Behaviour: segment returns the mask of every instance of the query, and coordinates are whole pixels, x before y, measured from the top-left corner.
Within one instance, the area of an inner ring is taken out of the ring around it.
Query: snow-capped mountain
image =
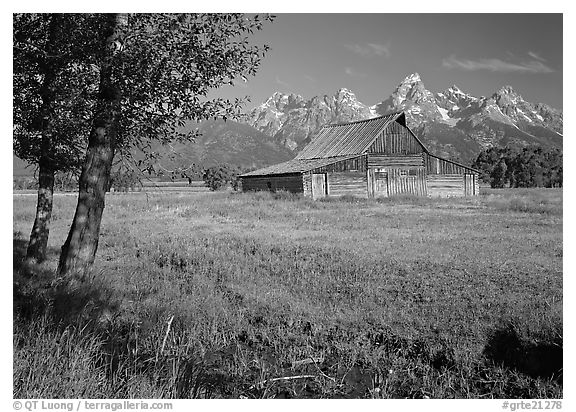
[[[296,150],[302,147],[304,140],[317,131],[325,124],[359,120],[377,116],[369,107],[359,102],[354,94],[347,89],[342,88],[333,95],[316,96],[307,101],[299,95],[291,94],[274,93],[267,101],[252,110],[247,123],[268,135],[274,136],[276,140],[292,150]]]
[[[413,73],[404,79],[386,99],[372,106],[359,102],[353,92],[342,88],[333,96],[318,96],[308,100],[296,95],[276,93],[250,113],[248,123],[293,151],[300,149],[310,136],[319,130],[325,124],[365,119],[400,110],[406,111],[408,125],[424,142],[431,150],[440,155],[469,162],[473,160],[481,150],[491,146],[512,143],[562,147],[563,116],[561,111],[540,103],[529,103],[510,86],[505,86],[488,97],[475,97],[465,92],[455,85],[441,92],[433,93],[427,89],[418,73]]]

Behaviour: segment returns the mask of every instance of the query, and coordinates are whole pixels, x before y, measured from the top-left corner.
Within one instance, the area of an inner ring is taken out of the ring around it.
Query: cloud
[[[286,88],[290,88],[291,86],[287,83],[283,81],[277,76],[275,78],[275,82],[280,85]]]
[[[313,77],[305,74],[304,77],[307,80],[314,83],[316,82],[316,79]]]
[[[531,57],[535,59],[540,61],[545,62],[546,60],[540,56],[540,55],[535,52],[529,50],[528,55]]]
[[[345,67],[345,69],[344,70],[347,75],[351,77],[355,77],[359,78],[362,77],[366,77],[366,74],[364,73],[359,72],[354,69],[350,67]]]
[[[355,53],[360,55],[363,57],[367,57],[382,56],[387,58],[390,57],[390,44],[388,43],[384,45],[375,43],[368,43],[364,45],[356,44],[347,44],[343,46],[347,48]]]
[[[529,54],[534,60],[523,61],[516,63],[495,58],[473,60],[457,58],[453,55],[447,58],[444,58],[442,62],[443,67],[450,69],[457,69],[469,71],[486,70],[494,72],[501,72],[510,73],[514,72],[519,73],[529,73],[533,74],[540,73],[551,73],[555,71],[553,69],[544,64],[542,60],[536,60],[536,58],[529,53]]]

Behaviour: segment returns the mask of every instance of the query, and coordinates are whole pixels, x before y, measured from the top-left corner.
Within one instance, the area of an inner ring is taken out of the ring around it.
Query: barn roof
[[[300,173],[305,172],[334,163],[335,162],[356,157],[358,155],[347,155],[343,156],[338,156],[326,158],[314,159],[300,159],[296,158],[286,162],[274,165],[240,175],[242,177],[255,176],[272,175],[296,173]]]
[[[381,132],[393,122],[397,121],[407,128],[412,137],[419,143],[425,153],[431,154],[424,145],[406,124],[405,113],[400,111],[365,120],[346,123],[325,125],[308,145],[292,160],[240,175],[240,177],[273,175],[305,172],[340,161],[356,157],[366,152],[370,146],[377,138]],[[477,171],[469,167],[438,157],[434,156],[471,170]]]
[[[379,133],[387,127],[391,122],[395,121],[399,118],[405,116],[403,112],[396,112],[379,117],[366,120],[340,124],[335,124],[324,126],[308,145],[297,155],[296,159],[307,159],[326,158],[338,156],[358,155],[363,153],[377,137]]]

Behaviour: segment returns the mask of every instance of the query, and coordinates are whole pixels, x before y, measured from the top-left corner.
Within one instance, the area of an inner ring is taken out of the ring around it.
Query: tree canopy
[[[61,275],[80,272],[92,265],[96,253],[106,190],[109,186],[113,161],[118,153],[125,159],[131,158],[135,147],[147,156],[139,161],[140,170],[149,168],[148,156],[153,157],[152,147],[154,142],[169,143],[175,140],[193,139],[197,132],[183,133],[180,128],[185,122],[214,118],[239,118],[246,98],[226,99],[207,99],[210,90],[239,81],[246,81],[247,77],[255,74],[268,47],[251,44],[247,38],[274,18],[236,14],[115,14],[94,16],[100,23],[92,34],[97,41],[93,53],[97,60],[95,66],[98,72],[98,94],[94,103],[87,148],[79,181],[79,195],[77,208],[69,234],[63,246],[58,270]]]
[[[501,147],[492,147],[481,152],[472,166],[481,171],[481,178],[495,188],[510,187],[562,187],[563,181],[562,150],[551,148],[546,149],[536,145],[524,147],[509,146]]]

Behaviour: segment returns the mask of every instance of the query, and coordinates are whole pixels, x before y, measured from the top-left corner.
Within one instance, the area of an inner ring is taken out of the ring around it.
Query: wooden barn
[[[316,199],[328,196],[352,195],[358,197],[378,198],[399,195],[412,195],[442,197],[473,196],[478,195],[478,170],[432,155],[406,124],[406,118],[403,111],[367,120],[325,126],[301,152],[292,160],[240,175],[243,191],[266,190],[272,191],[283,190],[300,193]]]

